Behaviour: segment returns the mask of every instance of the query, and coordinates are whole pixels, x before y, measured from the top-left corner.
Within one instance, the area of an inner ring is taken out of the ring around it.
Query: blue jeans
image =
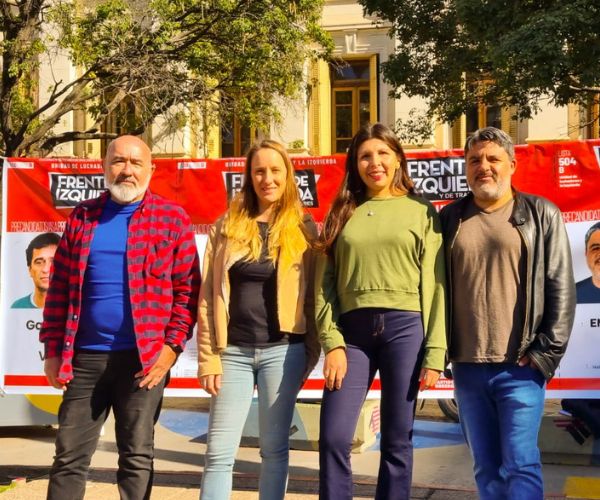
[[[255,385],[258,393],[259,423],[259,440],[261,463],[259,486],[259,499],[264,500],[280,500],[284,498],[287,486],[289,454],[289,433],[297,396],[305,369],[305,347],[303,343],[288,344],[261,348],[228,346],[221,355],[223,370],[221,390],[211,400],[206,457],[200,495],[201,500],[225,500],[230,498],[232,486],[232,472],[243,429],[251,404]]]
[[[474,472],[480,498],[484,500],[543,500],[543,484],[540,454],[537,446],[539,429],[544,408],[545,380],[541,372],[528,366],[520,367],[516,364],[498,363],[454,363],[452,368],[461,425],[474,461]]]
[[[353,486],[350,456],[352,441],[360,411],[375,374],[379,369],[381,386],[380,423],[381,434],[380,445],[381,454],[375,500],[406,500],[410,499],[413,459],[413,447],[412,440],[415,406],[418,390],[418,377],[422,363],[424,336],[421,313],[416,312],[375,308],[361,308],[340,315],[339,323],[345,340],[348,369],[340,390],[329,391],[325,388],[321,409],[319,446],[320,456],[320,500],[351,500],[353,496]]]

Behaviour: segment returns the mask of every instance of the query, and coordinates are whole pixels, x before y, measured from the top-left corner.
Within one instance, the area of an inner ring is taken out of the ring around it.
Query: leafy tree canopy
[[[430,114],[450,123],[477,103],[516,106],[518,118],[528,118],[538,110],[541,99],[549,98],[555,105],[564,105],[570,102],[586,104],[597,98],[600,88],[600,1],[591,0],[359,0],[365,11],[391,23],[390,35],[398,40],[396,52],[383,65],[384,78],[394,87],[393,96],[422,96],[428,100]]]
[[[156,118],[191,105],[205,116],[217,116],[223,112],[234,113],[244,122],[255,126],[265,125],[279,116],[277,105],[284,98],[297,97],[302,87],[304,63],[307,59],[331,52],[331,41],[319,25],[323,0],[87,0],[0,0],[1,39],[0,44],[1,69],[0,94],[0,150],[5,155],[48,154],[57,144],[80,139],[111,138],[111,134],[102,131],[102,125],[109,114],[125,104],[134,111],[125,126],[128,133],[142,133]],[[58,49],[66,51],[77,69],[77,76],[69,81],[54,79],[46,90],[49,97],[43,103],[37,98],[38,73],[52,75],[53,52]],[[69,113],[79,109],[84,110],[93,118],[94,124],[85,129],[56,133],[53,128]]]

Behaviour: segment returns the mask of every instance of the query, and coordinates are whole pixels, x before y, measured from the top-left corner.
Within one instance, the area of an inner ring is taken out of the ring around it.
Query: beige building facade
[[[226,123],[207,125],[203,123],[201,109],[188,112],[188,123],[180,129],[170,129],[167,121],[158,118],[145,138],[152,144],[155,155],[167,157],[218,157],[241,156],[253,140],[268,137],[281,141],[293,152],[315,155],[328,155],[345,151],[353,135],[362,123],[378,121],[394,126],[399,119],[406,120],[412,112],[423,112],[426,108],[426,100],[418,98],[404,98],[396,99],[389,97],[390,87],[382,80],[381,65],[394,52],[395,42],[388,35],[388,25],[384,22],[364,15],[359,3],[343,0],[327,0],[325,4],[322,17],[322,26],[330,33],[335,45],[334,54],[336,61],[332,63],[321,61],[306,63],[304,88],[299,99],[293,102],[281,102],[282,120],[265,132],[242,126],[233,116]],[[581,123],[598,114],[598,108],[582,109],[576,105],[557,107],[547,102],[533,119],[518,122],[513,119],[511,109],[479,106],[452,124],[432,123],[432,135],[421,144],[406,144],[406,148],[446,149],[462,147],[468,133],[479,127],[490,125],[498,126],[510,134],[516,143],[599,138],[598,123],[582,128]],[[54,153],[62,156],[101,157],[103,147],[100,141],[81,141],[73,144],[63,144]],[[67,81],[76,71],[65,56],[56,53],[52,75],[40,75],[41,82],[40,89],[49,88],[49,79],[61,78]],[[58,128],[66,130],[78,125],[88,125],[89,118],[83,113],[76,113],[65,119]],[[109,122],[106,127],[115,127]]]

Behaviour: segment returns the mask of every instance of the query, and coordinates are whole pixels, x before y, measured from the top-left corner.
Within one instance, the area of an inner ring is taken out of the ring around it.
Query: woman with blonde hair
[[[275,141],[266,140],[253,146],[247,154],[243,187],[233,200],[229,210],[212,226],[205,254],[199,312],[198,351],[199,355],[198,374],[202,386],[212,396],[204,471],[200,495],[202,500],[229,499],[232,487],[232,468],[256,386],[258,397],[260,455],[262,459],[259,486],[260,500],[284,499],[287,483],[289,452],[289,430],[299,389],[318,359],[320,350],[314,325],[312,241],[316,238],[316,227],[311,217],[304,214],[297,190],[292,163],[284,147]]]
[[[318,260],[316,280],[316,320],[325,358],[323,369],[326,387],[323,396],[320,433],[320,499],[325,500],[348,500],[352,498],[352,472],[350,462],[350,449],[359,413],[376,371],[380,373],[381,391],[380,422],[381,438],[380,442],[381,458],[375,499],[410,499],[412,468],[412,434],[415,405],[419,385],[424,389],[434,386],[444,366],[446,346],[445,331],[445,279],[441,231],[437,213],[431,204],[416,194],[408,172],[406,157],[395,134],[385,125],[377,123],[362,128],[353,138],[346,158],[346,175],[326,219],[320,241],[323,253]]]

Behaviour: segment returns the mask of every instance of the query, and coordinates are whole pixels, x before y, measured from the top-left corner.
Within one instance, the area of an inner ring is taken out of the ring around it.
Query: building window
[[[368,123],[377,121],[377,102],[376,79],[377,71],[376,58],[372,57],[368,59],[347,60],[342,66],[331,66],[330,74],[332,93],[332,153],[344,153],[349,146],[353,135],[358,131],[360,127]]]
[[[140,127],[140,124],[135,104],[132,99],[125,97],[106,118],[101,126],[101,130],[107,133],[111,133],[119,136],[130,133]],[[104,158],[108,145],[112,141],[107,139],[101,139],[101,153]],[[109,98],[106,102],[110,102]]]
[[[451,147],[456,148],[462,148],[468,136],[472,134],[478,129],[491,126],[502,130],[510,136],[514,144],[524,143],[528,133],[528,121],[516,119],[517,107],[513,106],[504,107],[499,104],[484,104],[483,102],[488,94],[488,87],[493,84],[493,80],[476,78],[466,75],[466,82],[465,91],[481,100],[479,104],[474,105],[466,111],[464,115],[452,124],[451,137]]]
[[[523,143],[527,133],[527,121],[519,121],[513,117],[517,111],[514,107],[504,108],[499,105],[488,105],[480,104],[470,108],[461,119],[457,119],[452,125],[451,130],[451,147],[462,149],[467,137],[480,128],[491,126],[505,131],[512,139],[515,144]]]
[[[220,129],[220,155],[222,158],[233,157],[240,157],[244,156],[252,144],[257,140],[258,136],[256,129],[243,125],[237,117],[231,115],[222,118]]]
[[[490,106],[480,105],[478,106],[473,106],[466,114],[466,134],[469,135],[473,133],[480,128],[491,126],[502,130],[502,108],[498,105]]]
[[[600,138],[600,94],[595,94],[590,100],[588,104],[584,106],[580,106],[580,117],[581,135],[583,139],[596,139]]]

